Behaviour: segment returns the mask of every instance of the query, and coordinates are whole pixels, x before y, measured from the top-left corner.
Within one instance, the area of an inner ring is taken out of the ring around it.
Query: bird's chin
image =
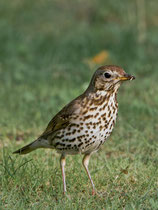
[[[120,86],[122,84],[120,83],[122,82],[118,81],[114,83],[108,87],[105,88],[106,91],[112,91],[116,92]]]
[[[114,89],[117,91],[119,88],[121,84],[121,82],[119,81],[114,85]]]

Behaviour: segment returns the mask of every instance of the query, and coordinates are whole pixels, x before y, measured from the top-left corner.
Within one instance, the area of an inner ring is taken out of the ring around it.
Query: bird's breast
[[[87,103],[87,107],[85,108],[80,116],[79,121],[80,127],[79,125],[79,130],[81,134],[82,135],[80,136],[85,135],[85,140],[84,138],[83,144],[81,148],[82,152],[86,152],[96,150],[102,144],[103,144],[108,137],[111,133],[113,129],[114,125],[116,121],[118,106],[115,93],[109,97],[103,97],[99,99],[95,99],[94,101],[89,101],[89,103]]]
[[[55,139],[53,141],[55,148],[59,150],[64,151],[69,154],[84,153],[91,152],[97,150],[104,142],[111,133],[116,120],[117,112],[117,103],[115,95],[114,94],[108,97],[97,97],[92,100],[87,101],[80,113],[73,117],[68,127],[61,130],[59,132]]]
[[[110,134],[111,133],[116,120],[118,108],[118,106],[115,93],[108,97],[102,97],[99,99],[95,99],[94,101],[90,102],[91,104],[91,106],[87,106],[87,112],[85,111],[80,121],[82,121],[84,125],[84,128],[90,132],[94,131],[93,132],[93,134],[97,135],[98,138],[103,139],[103,138],[106,139]],[[98,103],[95,102],[97,101]]]

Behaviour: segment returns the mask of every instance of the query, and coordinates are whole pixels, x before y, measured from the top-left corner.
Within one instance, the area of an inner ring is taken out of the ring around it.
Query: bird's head
[[[134,80],[135,78],[135,77],[128,74],[124,71],[121,67],[113,65],[109,65],[105,66],[101,66],[101,67],[97,69],[92,78],[90,85],[92,87],[96,90],[108,91],[113,90],[113,91],[117,91],[120,86],[122,82],[129,80]]]

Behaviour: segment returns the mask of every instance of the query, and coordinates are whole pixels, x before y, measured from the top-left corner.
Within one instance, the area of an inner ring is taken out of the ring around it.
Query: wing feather
[[[80,104],[81,98],[81,96],[80,96],[74,100],[64,107],[60,112],[55,115],[49,123],[42,135],[39,137],[45,137],[51,134],[52,134],[58,130],[62,129],[68,126],[71,122],[72,117],[78,116],[79,113],[81,108]]]

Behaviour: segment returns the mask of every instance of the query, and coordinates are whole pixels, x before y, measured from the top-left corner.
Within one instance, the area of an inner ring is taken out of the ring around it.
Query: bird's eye
[[[112,76],[108,73],[104,73],[105,78],[110,78]]]

